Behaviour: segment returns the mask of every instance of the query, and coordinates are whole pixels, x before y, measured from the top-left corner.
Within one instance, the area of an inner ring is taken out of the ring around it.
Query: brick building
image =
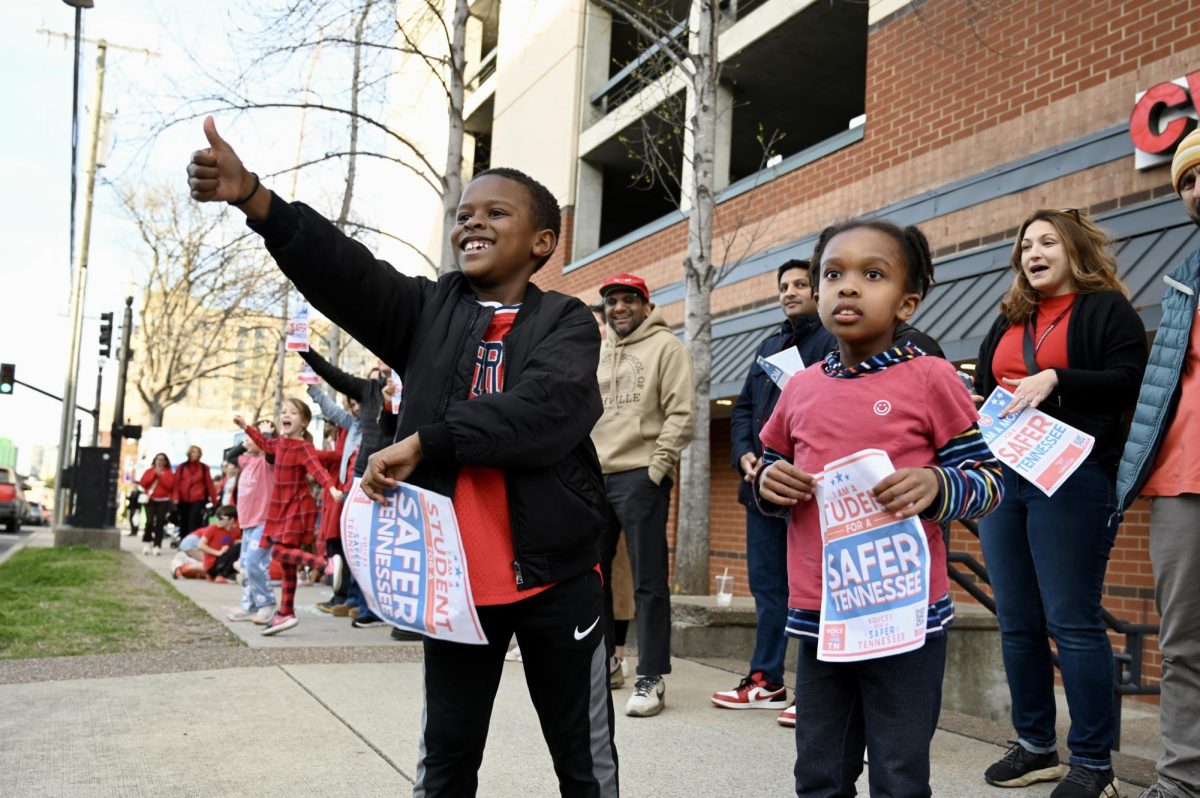
[[[1140,93],[1171,80],[1178,85],[1141,117],[1164,140],[1197,116],[1184,76],[1200,67],[1200,20],[1187,0],[984,0],[763,1],[729,5],[720,45],[729,85],[722,91],[716,257],[735,229],[745,250],[727,253],[734,266],[714,294],[711,570],[729,569],[745,593],[744,514],[735,501],[737,477],[729,466],[728,406],[739,390],[755,345],[781,318],[775,302],[775,267],[788,257],[806,257],[824,224],[863,213],[922,227],[934,247],[937,281],[915,321],[959,364],[973,360],[1010,277],[1006,264],[1017,226],[1036,207],[1087,208],[1114,236],[1121,272],[1151,335],[1157,326],[1163,274],[1200,242],[1173,193],[1165,160],[1134,151],[1129,122]],[[597,285],[612,272],[633,271],[645,277],[669,322],[680,326],[683,315],[682,261],[687,230],[677,203],[630,188],[635,173],[624,146],[657,101],[648,92],[684,91],[665,73],[652,84],[633,82],[629,66],[647,51],[621,23],[585,0],[539,5],[536,27],[505,0],[491,38],[498,55],[468,107],[477,110],[467,124],[491,162],[525,169],[545,179],[564,206],[564,232],[556,256],[536,275],[538,284],[595,301]],[[1147,546],[1148,509],[1140,504],[1128,515],[1113,552],[1104,593],[1104,605],[1120,618],[1156,623]],[[784,132],[765,160],[758,141],[763,130]],[[979,552],[971,537],[956,527],[951,548]],[[537,110],[546,136],[529,137],[529,114]],[[537,90],[556,83],[553,103]],[[1167,160],[1174,142],[1158,142]],[[1156,673],[1157,653],[1151,652],[1146,661]]]

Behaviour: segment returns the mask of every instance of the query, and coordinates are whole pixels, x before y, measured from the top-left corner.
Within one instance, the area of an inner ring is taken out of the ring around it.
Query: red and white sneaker
[[[734,690],[714,693],[711,700],[715,706],[732,709],[782,709],[788,706],[785,686],[781,684],[770,684],[764,678],[762,672],[755,672],[742,680]]]
[[[777,723],[782,726],[794,728],[796,724],[796,710],[794,702],[793,702],[777,716]]]
[[[265,627],[260,633],[265,636],[273,636],[294,627],[298,624],[298,619],[294,614],[290,615],[283,615],[277,614],[265,625]]]

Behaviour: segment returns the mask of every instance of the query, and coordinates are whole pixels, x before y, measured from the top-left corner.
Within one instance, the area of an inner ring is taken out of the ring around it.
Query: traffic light
[[[99,341],[100,345],[100,356],[106,358],[111,356],[111,349],[113,326],[113,312],[106,312],[101,314]]]
[[[0,363],[0,395],[10,395],[14,392],[15,376],[15,365],[7,363]]]

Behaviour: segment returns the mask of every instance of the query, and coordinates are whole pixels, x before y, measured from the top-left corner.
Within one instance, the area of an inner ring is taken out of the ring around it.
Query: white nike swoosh
[[[597,619],[585,630],[581,632],[577,626],[575,627],[574,634],[574,638],[578,641],[584,639],[597,625],[600,619],[598,616]]]

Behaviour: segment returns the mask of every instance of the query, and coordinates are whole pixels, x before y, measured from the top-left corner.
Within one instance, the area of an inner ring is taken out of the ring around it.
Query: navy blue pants
[[[787,519],[761,515],[754,507],[747,507],[747,565],[750,591],[754,599],[757,619],[755,645],[749,668],[750,674],[760,670],[771,684],[781,684],[784,680],[784,663],[787,646],[785,631],[787,619],[788,582],[787,571]]]
[[[998,509],[980,521],[980,539],[997,606],[1004,662],[1012,701],[1012,721],[1021,743],[1032,752],[1054,751],[1056,740],[1055,724],[1054,669],[1047,633],[1056,641],[1061,672],[1072,721],[1067,741],[1072,764],[1094,767],[1110,767],[1114,728],[1112,648],[1101,615],[1101,590],[1117,526],[1109,524],[1115,504],[1114,485],[1098,464],[1085,463],[1050,498],[1004,465],[1005,495]]]
[[[797,669],[796,696],[796,794],[801,798],[850,798],[857,794],[854,785],[863,770],[863,749],[870,753],[869,781],[871,798],[929,798],[932,794],[930,786],[930,745],[940,712],[946,653],[946,635],[930,637],[921,649],[894,656],[856,662],[825,663],[816,658],[817,642],[811,639],[801,640]]]

